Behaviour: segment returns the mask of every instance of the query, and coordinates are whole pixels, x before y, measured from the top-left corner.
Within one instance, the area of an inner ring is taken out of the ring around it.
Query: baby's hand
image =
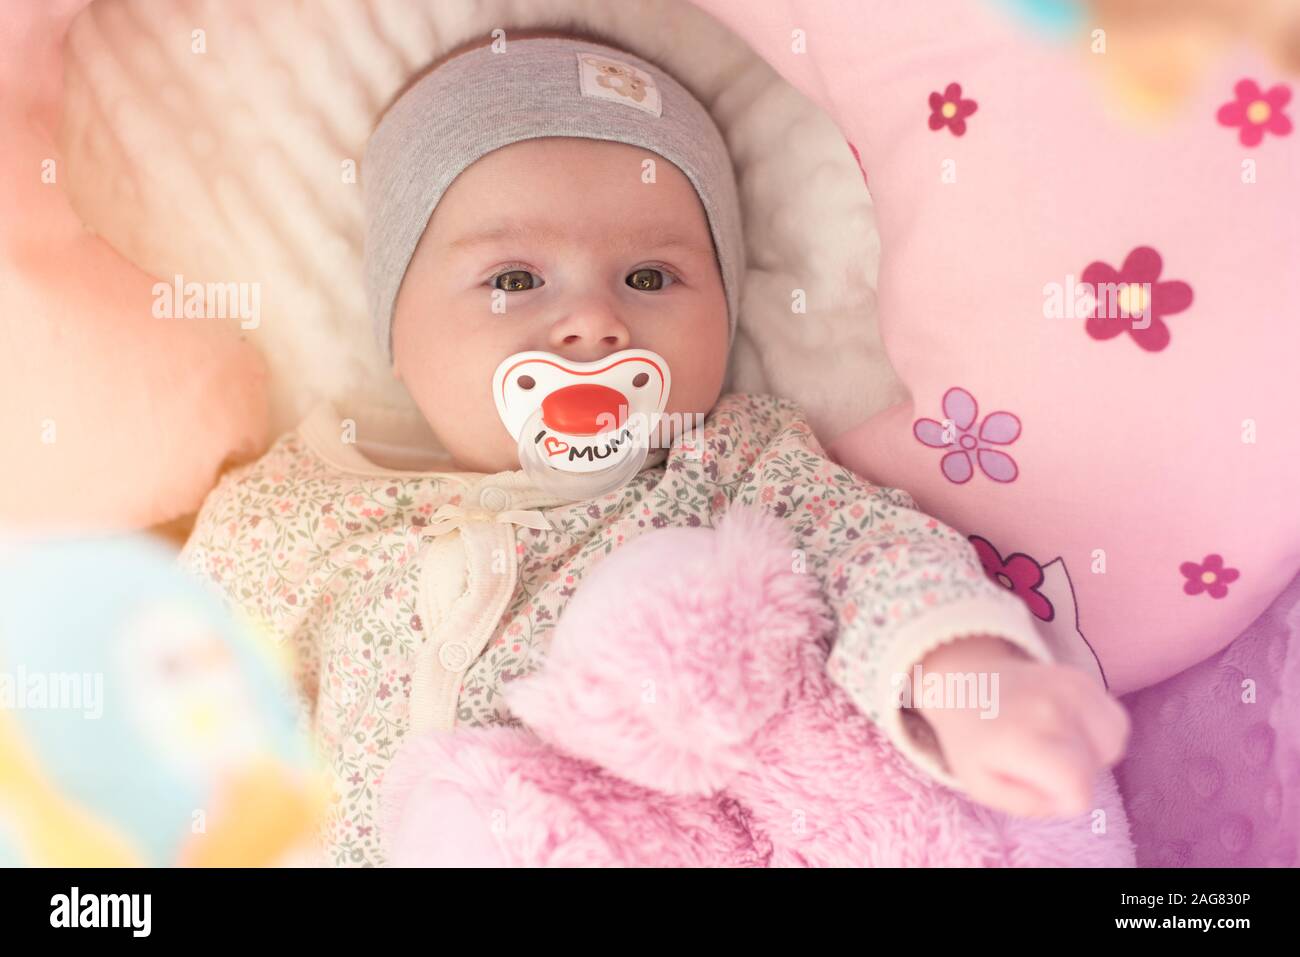
[[[1129,730],[1129,719],[1123,707],[1083,671],[1069,667],[1032,661],[1006,641],[988,635],[953,641],[928,654],[921,663],[924,672],[998,673],[996,717],[981,717],[981,707],[916,707],[916,711],[930,723],[952,773],[960,780],[975,801],[1020,816],[1072,816],[1090,809],[1095,777],[1122,757]]]

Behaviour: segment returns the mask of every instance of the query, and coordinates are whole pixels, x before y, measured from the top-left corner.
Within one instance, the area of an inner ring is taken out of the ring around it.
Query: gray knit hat
[[[695,187],[706,213],[726,294],[731,334],[734,338],[745,260],[738,195],[730,157],[721,135],[706,109],[674,78],[640,57],[594,42],[554,37],[510,39],[501,53],[488,44],[457,55],[418,81],[393,104],[369,139],[363,159],[362,176],[365,217],[364,253],[368,303],[376,338],[387,360],[392,361],[391,331],[395,301],[409,262],[440,198],[460,173],[489,152],[521,140],[544,137],[574,137],[616,141],[653,151],[677,166]]]

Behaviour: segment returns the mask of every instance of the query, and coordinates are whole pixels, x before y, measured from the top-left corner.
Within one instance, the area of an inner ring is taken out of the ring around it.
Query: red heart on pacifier
[[[548,436],[543,443],[546,448],[549,455],[553,456],[567,451],[570,447],[569,443],[560,440],[553,436]]]

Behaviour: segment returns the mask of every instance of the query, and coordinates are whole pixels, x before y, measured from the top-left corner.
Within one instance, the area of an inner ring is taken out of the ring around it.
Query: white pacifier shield
[[[512,355],[499,364],[493,378],[493,394],[500,418],[513,437],[551,468],[572,472],[601,471],[614,465],[635,444],[644,446],[655,422],[666,406],[671,383],[667,362],[653,351],[633,349],[619,352],[593,362],[573,362],[547,352],[531,351]],[[630,421],[634,426],[632,437],[624,426]],[[524,437],[525,426],[532,435]]]

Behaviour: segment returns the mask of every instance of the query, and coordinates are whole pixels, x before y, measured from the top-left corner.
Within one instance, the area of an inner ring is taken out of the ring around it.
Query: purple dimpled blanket
[[[1128,755],[1116,772],[1128,813],[1139,866],[1192,867],[1292,867],[1300,865],[1300,637],[1300,579],[1298,575],[1272,605],[1225,650],[1161,683],[1124,697],[1134,723]]]

